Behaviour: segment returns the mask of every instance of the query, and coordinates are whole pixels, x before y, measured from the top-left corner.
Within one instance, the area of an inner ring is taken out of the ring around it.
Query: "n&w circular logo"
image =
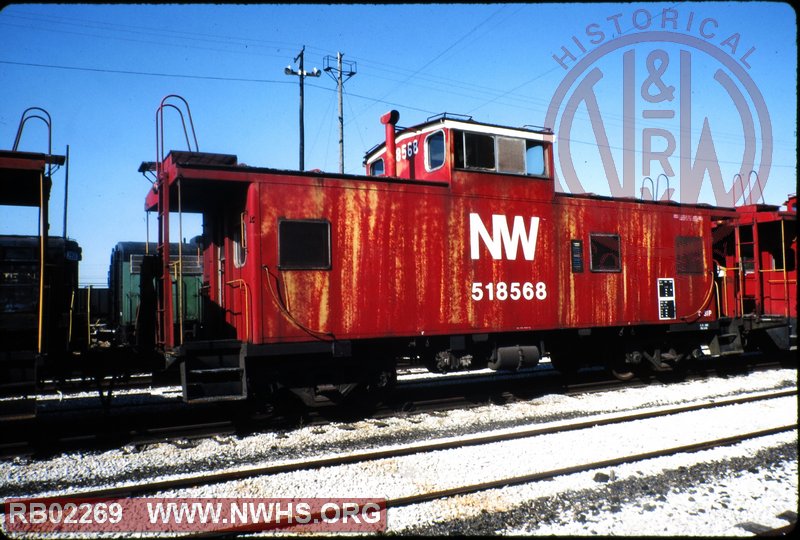
[[[724,31],[715,18],[669,8],[657,11],[638,9],[587,25],[582,33],[573,36],[551,56],[567,73],[551,99],[545,122],[558,136],[556,155],[556,190],[578,193],[610,191],[610,196],[679,201],[684,203],[711,202],[724,206],[758,202],[769,177],[773,149],[770,117],[764,99],[748,71],[757,48],[736,31]]]

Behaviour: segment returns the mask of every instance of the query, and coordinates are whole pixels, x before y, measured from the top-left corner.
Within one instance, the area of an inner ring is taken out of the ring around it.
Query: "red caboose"
[[[304,389],[307,397],[345,394],[360,384],[381,385],[393,379],[395,357],[417,357],[441,370],[472,364],[510,370],[535,364],[544,353],[565,370],[576,361],[605,362],[622,374],[644,361],[661,370],[688,356],[723,352],[739,346],[714,342],[720,314],[715,295],[713,223],[736,218],[735,211],[704,206],[555,194],[553,176],[553,133],[546,129],[501,127],[443,115],[409,129],[396,130],[397,112],[384,114],[386,141],[366,154],[367,176],[277,170],[238,165],[236,156],[173,151],[158,163],[158,180],[148,197],[147,210],[159,210],[163,243],[168,242],[169,211],[202,212],[204,219],[204,275],[208,303],[203,340],[185,343],[172,324],[171,302],[164,293],[160,307],[160,345],[181,357],[186,400],[243,397],[260,384]],[[172,291],[173,271],[164,262],[161,291]]]
[[[791,195],[785,204],[785,210],[773,205],[751,204],[737,207],[735,215],[715,223],[714,230],[715,244],[714,257],[718,270],[718,293],[721,316],[740,321],[743,329],[752,336],[753,345],[767,350],[796,348],[797,288],[797,220],[796,195]]]

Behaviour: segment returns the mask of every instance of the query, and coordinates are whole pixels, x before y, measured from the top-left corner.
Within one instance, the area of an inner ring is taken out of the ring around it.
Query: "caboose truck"
[[[343,399],[356,388],[382,389],[394,382],[396,357],[416,357],[440,372],[467,366],[512,370],[533,366],[547,353],[557,368],[568,372],[583,363],[608,365],[620,378],[630,378],[639,365],[667,371],[689,357],[741,353],[754,338],[774,338],[777,347],[793,347],[796,322],[796,210],[780,212],[774,207],[730,208],[555,193],[552,132],[546,129],[500,127],[446,114],[409,129],[396,129],[397,111],[382,116],[387,139],[365,155],[366,176],[270,169],[241,165],[235,155],[174,151],[156,161],[157,180],[146,198],[146,210],[159,212],[159,243],[168,242],[170,212],[201,212],[203,217],[204,322],[195,341],[184,340],[171,308],[172,275],[168,259],[156,264],[158,303],[157,345],[180,364],[186,401],[238,399],[287,387],[308,402]],[[763,224],[764,209],[772,218]]]

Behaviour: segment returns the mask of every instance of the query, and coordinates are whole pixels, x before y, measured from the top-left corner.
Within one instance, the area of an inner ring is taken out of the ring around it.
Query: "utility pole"
[[[346,62],[346,71],[343,67],[343,53],[337,52],[337,59],[336,76],[333,75],[334,68],[330,65],[334,57],[326,56],[324,60],[324,70],[337,81],[338,93],[339,134],[339,148],[340,152],[339,163],[339,173],[344,173],[344,147],[343,124],[343,83],[351,77],[356,74],[356,62]],[[343,79],[344,75],[347,78]]]
[[[66,241],[67,237],[67,221],[68,199],[69,177],[69,145],[66,145],[65,164],[66,162],[65,177],[64,200],[63,227],[63,236]]]
[[[283,72],[287,75],[295,75],[299,77],[299,94],[300,98],[299,113],[299,170],[304,171],[304,78],[308,76],[318,77],[322,74],[316,67],[309,73],[304,70],[304,55],[305,45],[299,53],[294,59],[294,62],[299,62],[298,70],[293,70],[291,66],[287,66]]]

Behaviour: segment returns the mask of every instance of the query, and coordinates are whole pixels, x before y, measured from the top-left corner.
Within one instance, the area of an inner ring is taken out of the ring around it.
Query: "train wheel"
[[[615,378],[621,381],[631,381],[636,375],[633,370],[633,366],[627,363],[624,357],[620,359],[612,359],[608,365],[608,369]]]
[[[613,376],[617,379],[621,381],[628,381],[632,380],[635,376],[634,372],[629,370],[625,366],[620,368],[611,368],[611,372]]]

